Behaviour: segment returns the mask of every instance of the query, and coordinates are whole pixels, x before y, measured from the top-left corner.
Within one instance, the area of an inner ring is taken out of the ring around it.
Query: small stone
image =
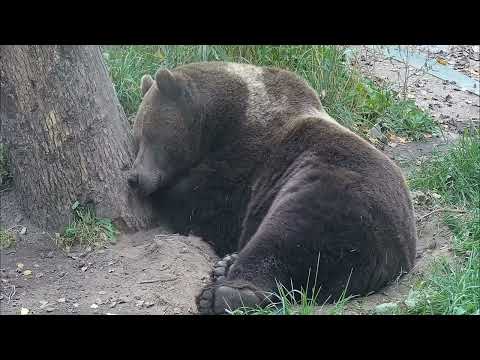
[[[117,302],[113,301],[115,302],[112,302],[109,306],[109,308],[114,308],[116,306]]]
[[[52,312],[56,309],[55,308],[51,307],[47,307],[46,310],[48,312]]]
[[[140,300],[136,302],[136,306],[139,307],[143,307],[144,303],[144,301],[142,300]]]
[[[84,265],[81,269],[81,271],[85,272],[88,268],[89,267],[85,265],[85,267]]]
[[[65,303],[66,302],[66,298],[62,297],[64,298],[60,298],[56,301],[60,303]]]
[[[114,271],[114,269],[109,269],[108,271],[109,273],[113,273]]]
[[[77,303],[73,303],[73,307],[78,308],[79,304]]]
[[[104,295],[107,293],[104,291],[99,291],[98,294],[100,295]]]
[[[404,303],[407,307],[411,308],[415,307],[419,299],[419,295],[416,291],[410,290],[409,294],[407,298],[404,302]]]
[[[90,308],[95,309],[99,308],[98,307],[98,305],[96,304],[92,304],[90,307]]]
[[[389,143],[388,145],[393,148],[394,148],[399,144],[395,143]]]
[[[149,308],[155,305],[153,302],[145,302],[145,306],[148,308]]]
[[[377,125],[370,129],[370,130],[368,134],[370,137],[374,139],[383,143],[385,143],[388,141],[386,137],[383,133],[378,125]],[[232,258],[227,259],[224,260],[228,261]]]
[[[442,196],[434,192],[433,193],[432,191],[431,196],[436,199],[440,199],[441,197]]]
[[[136,300],[140,300],[141,298],[141,296],[139,295],[135,295],[134,298]]]
[[[21,308],[20,313],[20,315],[28,315],[30,311],[29,310],[28,308]]]
[[[398,309],[398,304],[396,303],[383,303],[376,306],[374,312],[378,315],[382,315],[391,314]]]
[[[17,269],[18,269],[22,270],[24,266],[24,264],[22,263],[17,263]]]
[[[22,227],[22,228],[19,233],[21,235],[25,235],[27,230],[26,227]]]
[[[41,272],[37,273],[36,274],[36,278],[40,278],[44,276],[45,275]]]
[[[180,314],[181,310],[180,312],[180,309],[176,307],[176,308],[173,309],[173,313],[176,314]]]

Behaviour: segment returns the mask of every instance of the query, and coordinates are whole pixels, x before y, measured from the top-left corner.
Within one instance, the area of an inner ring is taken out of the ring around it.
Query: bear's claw
[[[199,296],[196,299],[197,307],[200,314],[225,314],[228,309],[233,310],[245,306],[253,306],[261,302],[261,298],[255,294],[255,292],[246,285],[234,285],[226,280],[229,269],[238,257],[238,254],[234,253],[226,256],[215,264],[212,273],[212,283],[203,289]]]
[[[228,271],[230,267],[235,261],[238,257],[238,254],[234,253],[226,256],[215,264],[212,273],[212,278],[213,282],[221,281],[225,279],[228,273]]]

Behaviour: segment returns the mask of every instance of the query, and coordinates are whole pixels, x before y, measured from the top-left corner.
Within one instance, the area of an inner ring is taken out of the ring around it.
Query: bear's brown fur
[[[238,256],[220,262],[213,281],[197,298],[200,313],[223,313],[227,303],[232,307],[261,304],[265,293],[276,291],[277,282],[297,288],[319,288],[318,301],[336,301],[346,287],[346,294],[364,294],[377,290],[413,266],[415,257],[416,231],[411,200],[401,171],[390,159],[361,138],[339,124],[325,112],[315,91],[302,79],[288,71],[232,63],[211,62],[185,65],[172,70],[159,70],[154,79],[144,75],[141,86],[144,97],[136,118],[134,129],[138,153],[129,178],[129,183],[153,198],[163,216],[176,232],[197,234],[213,244],[220,255],[238,251]]]

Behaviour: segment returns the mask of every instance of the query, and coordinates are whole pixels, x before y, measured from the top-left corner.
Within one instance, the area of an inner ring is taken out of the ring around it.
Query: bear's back
[[[301,114],[313,114],[319,111],[324,111],[317,93],[309,86],[307,82],[292,72],[272,67],[263,67],[245,64],[226,62],[205,62],[201,63],[193,63],[174,69],[187,74],[198,84],[215,83],[218,88],[225,89],[223,96],[235,96],[235,89],[240,88],[233,85],[238,83],[243,90],[242,95],[246,104],[245,108],[247,123],[268,126],[283,125],[285,121]],[[209,79],[208,83],[205,79]]]

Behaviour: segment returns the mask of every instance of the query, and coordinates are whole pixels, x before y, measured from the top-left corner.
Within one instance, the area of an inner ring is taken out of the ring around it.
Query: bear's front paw
[[[236,260],[238,258],[238,254],[234,253],[226,256],[215,264],[212,273],[212,280],[215,282],[225,280],[226,277],[231,266]]]

